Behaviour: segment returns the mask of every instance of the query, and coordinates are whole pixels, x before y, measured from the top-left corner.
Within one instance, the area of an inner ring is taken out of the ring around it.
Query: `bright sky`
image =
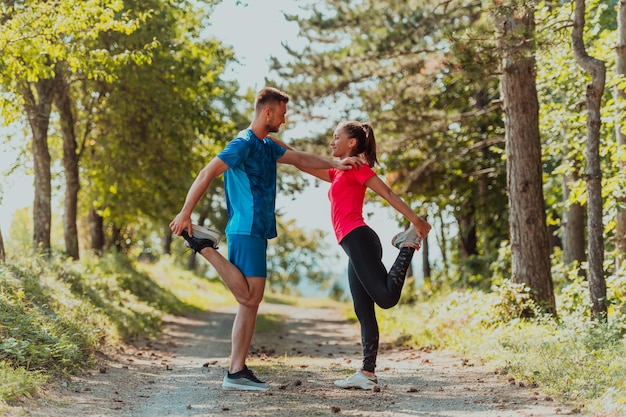
[[[297,42],[298,28],[296,22],[287,22],[283,16],[283,11],[292,14],[298,13],[298,8],[293,0],[282,0],[242,1],[240,5],[236,5],[239,1],[225,0],[216,7],[214,13],[211,17],[211,27],[207,28],[208,33],[219,39],[225,44],[232,46],[241,65],[234,67],[226,76],[237,79],[243,88],[250,87],[257,90],[263,87],[264,79],[269,73],[269,57],[274,56],[286,60],[287,55],[280,43],[285,42],[292,46]]]
[[[19,169],[15,174],[9,176],[7,173],[15,164],[19,154],[14,142],[8,142],[8,136],[15,133],[0,124],[0,227],[5,238],[6,238],[11,220],[14,212],[20,208],[32,206],[33,200],[33,184],[32,177],[24,176],[23,169]]]
[[[232,46],[242,65],[229,69],[228,76],[236,78],[243,87],[251,87],[257,90],[263,87],[264,78],[269,74],[269,57],[274,56],[284,60],[288,57],[280,43],[285,42],[291,46],[297,45],[297,25],[284,19],[282,12],[297,13],[296,2],[285,0],[269,0],[257,1],[249,0],[247,5],[237,5],[237,1],[227,0],[216,7],[209,32],[225,43]],[[278,197],[278,209],[285,213],[286,218],[295,218],[299,226],[306,229],[321,229],[327,233],[329,242],[342,258],[338,270],[343,271],[347,262],[345,256],[337,244],[330,224],[329,205],[326,193],[328,188],[327,184],[321,184],[320,188],[310,188],[295,200],[282,196]],[[32,178],[21,175],[11,175],[0,180],[0,226],[6,239],[13,212],[19,208],[31,206],[33,201]],[[399,230],[394,219],[392,209],[382,209],[377,205],[366,208],[365,213],[374,213],[365,219],[379,235],[383,244],[385,264],[389,267],[398,251],[390,245],[391,239]],[[4,176],[8,168],[15,162],[16,152],[14,148],[1,139],[6,136],[6,128],[0,127],[0,172]],[[283,137],[288,139],[291,132],[285,131]],[[416,263],[420,261],[420,257],[416,257]]]

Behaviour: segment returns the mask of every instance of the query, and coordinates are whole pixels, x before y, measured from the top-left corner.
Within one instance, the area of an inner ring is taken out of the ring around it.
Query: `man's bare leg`
[[[257,315],[259,305],[263,297],[266,279],[261,277],[251,277],[246,279],[248,279],[254,299],[259,301],[254,305],[244,305],[240,304],[233,325],[231,339],[231,362],[229,368],[230,373],[238,372],[243,369],[251,343],[254,331]]]
[[[258,306],[261,300],[253,291],[246,278],[239,269],[214,248],[206,247],[200,253],[215,269],[240,305],[245,305],[251,307]],[[261,299],[264,294],[261,291]]]
[[[246,278],[239,269],[215,249],[208,247],[203,249],[200,253],[216,270],[239,304],[238,310],[233,323],[231,338],[231,361],[229,369],[230,374],[243,369],[251,343],[255,327],[258,308],[263,298],[266,281],[265,277],[252,277]]]

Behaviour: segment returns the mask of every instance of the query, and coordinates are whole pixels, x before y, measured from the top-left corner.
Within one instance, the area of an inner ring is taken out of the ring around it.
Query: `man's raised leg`
[[[251,287],[247,278],[242,274],[241,270],[227,259],[219,252],[213,248],[208,247],[201,250],[200,254],[212,265],[240,305],[250,306],[251,307],[258,307],[263,295],[261,291],[261,299],[257,300],[258,296]],[[261,278],[264,286],[265,278]]]

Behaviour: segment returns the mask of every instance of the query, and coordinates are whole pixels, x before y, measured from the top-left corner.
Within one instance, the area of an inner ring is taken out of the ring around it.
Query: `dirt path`
[[[285,328],[278,334],[257,333],[254,340],[250,363],[260,377],[271,381],[272,389],[267,392],[235,392],[221,390],[221,382],[228,363],[230,331],[235,309],[210,312],[194,317],[168,317],[166,336],[161,339],[121,351],[113,357],[103,358],[100,372],[73,378],[58,392],[50,394],[43,407],[27,411],[25,415],[55,417],[100,416],[104,417],[205,416],[264,416],[291,417],[344,415],[349,416],[512,417],[541,417],[576,414],[576,410],[557,405],[552,399],[532,388],[522,387],[479,364],[437,351],[420,351],[402,348],[383,347],[379,357],[378,375],[380,390],[365,391],[343,390],[334,387],[333,380],[344,377],[359,365],[360,352],[358,327],[340,320],[341,314],[333,310],[301,308],[263,303],[261,313],[283,314],[287,319]]]

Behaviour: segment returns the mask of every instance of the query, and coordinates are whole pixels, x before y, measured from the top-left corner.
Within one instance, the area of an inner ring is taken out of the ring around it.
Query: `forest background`
[[[382,2],[329,0],[324,2],[290,2],[303,8],[284,17],[299,26],[299,39],[283,44],[289,59],[272,59],[266,83],[287,90],[292,97],[290,125],[306,131],[306,137],[290,137],[291,146],[327,155],[328,139],[336,122],[349,118],[374,122],[384,178],[413,208],[437,226],[422,249],[421,268],[405,302],[409,306],[417,300],[441,303],[425,312],[458,331],[476,326],[487,332],[510,330],[498,344],[510,368],[532,382],[542,382],[568,401],[598,401],[595,406],[621,410],[626,399],[624,351],[626,285],[623,261],[626,245],[623,115],[626,65],[626,6],[616,1],[535,2],[507,1]],[[184,250],[167,228],[197,171],[248,122],[255,90],[244,91],[226,72],[238,59],[232,48],[202,31],[217,3],[176,1],[1,1],[0,107],[4,126],[24,126],[26,134],[6,138],[22,155],[5,175],[26,166],[34,177],[34,205],[14,217],[6,241],[0,237],[4,307],[38,308],[20,280],[43,276],[35,262],[49,261],[50,274],[63,281],[80,274],[71,271],[79,265],[110,262],[109,255],[156,264]],[[302,230],[293,219],[280,219],[278,238],[269,246],[272,291],[292,293],[303,280],[322,287],[333,282],[335,272],[316,260],[330,258],[321,231]],[[2,328],[2,372],[42,370],[34,363],[27,336],[6,321]],[[217,180],[196,209],[196,222],[223,229],[226,222],[221,185]],[[444,330],[406,328],[405,342],[470,349],[455,337],[447,338]],[[280,192],[295,198],[313,180],[281,167]],[[544,356],[547,352],[572,358],[577,370],[560,370],[526,355]],[[182,267],[208,274],[192,255]],[[337,283],[328,292],[334,298],[346,297]],[[276,30],[271,22],[259,21],[255,30]],[[84,349],[88,355],[98,342],[92,341]],[[541,336],[528,341],[530,331]],[[470,310],[459,314],[459,304]]]

